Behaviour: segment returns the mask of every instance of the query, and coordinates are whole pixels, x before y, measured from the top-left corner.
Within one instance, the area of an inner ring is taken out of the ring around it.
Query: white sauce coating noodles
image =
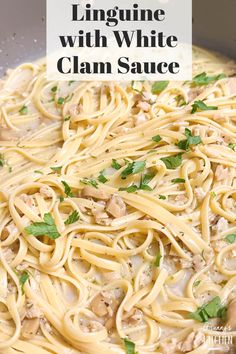
[[[223,336],[236,331],[233,315],[236,284],[236,79],[236,65],[226,59],[195,47],[193,68],[195,79],[191,82],[150,83],[146,82],[123,83],[77,82],[62,83],[45,81],[45,62],[27,63],[9,71],[0,84],[0,342],[0,353],[5,354],[84,353],[88,354],[139,353],[178,353],[207,354],[212,346],[213,335]]]

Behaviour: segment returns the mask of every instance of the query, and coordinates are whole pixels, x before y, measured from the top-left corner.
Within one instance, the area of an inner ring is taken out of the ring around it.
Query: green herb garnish
[[[118,160],[112,159],[112,163],[111,167],[117,170],[119,170],[122,166],[116,161]]]
[[[74,211],[69,215],[68,219],[64,222],[65,225],[69,225],[74,223],[79,220],[79,215],[78,211]]]
[[[104,175],[103,173],[105,172],[101,171],[99,176],[98,177],[98,181],[102,183],[106,183],[108,180]]]
[[[29,275],[27,271],[24,271],[21,275],[19,279],[19,281],[21,288],[22,295],[26,294],[25,293],[24,288],[24,286],[26,282],[29,278]]]
[[[88,185],[92,186],[97,189],[98,189],[98,184],[96,180],[92,179],[84,178],[85,179],[81,179],[80,182],[86,185]]]
[[[126,352],[126,354],[135,354],[135,344],[129,340],[125,338],[124,340],[124,344]]]
[[[5,160],[3,155],[1,153],[0,156],[0,167],[3,167],[5,164]]]
[[[182,163],[182,154],[178,154],[178,155],[162,158],[161,159],[164,163],[165,164],[167,169],[175,169],[181,165]]]
[[[50,167],[51,170],[55,172],[60,173],[62,168],[62,166],[56,166],[54,167]]]
[[[59,97],[57,101],[58,105],[63,105],[65,101],[66,100],[62,97]]]
[[[191,114],[193,114],[198,111],[216,110],[218,110],[218,107],[214,106],[207,106],[203,101],[199,100],[200,101],[195,101],[193,105],[192,104],[192,109]]]
[[[166,200],[167,199],[166,196],[162,195],[159,195],[159,199],[162,200]]]
[[[64,181],[60,182],[62,183],[64,187],[64,191],[67,197],[72,197],[70,198],[74,197],[73,192],[72,194],[71,187]]]
[[[159,252],[161,251],[158,251],[156,257],[155,262],[154,260],[154,265],[157,267],[161,266],[160,265],[160,261],[162,257],[161,253]]]
[[[65,121],[69,121],[71,119],[71,115],[69,115],[65,117],[64,120]]]
[[[207,76],[206,72],[204,72],[202,73],[197,75],[193,78],[192,83],[195,86],[202,86],[207,85],[213,82],[217,81],[221,79],[226,78],[226,76],[225,74],[221,74],[212,76]]]
[[[224,307],[221,303],[220,297],[216,296],[218,297],[213,298],[210,302],[198,308],[195,312],[189,313],[189,317],[197,321],[202,322],[208,322],[209,319],[218,317],[220,318],[224,318],[226,311],[226,307]]]
[[[55,93],[57,90],[57,86],[55,86],[51,88],[51,92]]]
[[[201,280],[197,280],[193,283],[193,287],[197,287],[201,282]]]
[[[37,173],[43,175],[43,172],[39,170],[35,170],[34,173]]]
[[[19,111],[20,114],[22,115],[26,115],[28,112],[28,107],[25,105],[23,105]]]
[[[178,107],[181,107],[186,105],[187,104],[182,95],[179,95],[175,97],[175,99],[177,103]]]
[[[133,184],[134,185],[132,185],[128,187],[123,187],[119,188],[119,191],[126,191],[128,193],[132,193],[136,192],[139,188],[138,186]]]
[[[159,143],[162,139],[160,135],[155,135],[157,136],[153,136],[152,139],[153,141],[158,143],[158,141]]]
[[[155,82],[152,86],[152,92],[153,94],[157,94],[161,93],[164,89],[166,89],[169,83],[169,81],[158,81],[160,82]]]
[[[176,184],[181,183],[185,183],[185,179],[179,178],[175,178],[177,179],[172,179],[171,182]]]
[[[122,171],[121,176],[122,179],[126,179],[127,176],[133,174],[131,175],[137,174],[145,169],[146,165],[146,162],[144,161],[134,161],[136,162],[128,163],[128,164],[126,168]]]
[[[185,135],[187,139],[179,141],[177,145],[180,149],[188,151],[189,150],[191,146],[195,146],[203,142],[200,136],[193,136],[191,131],[189,129],[185,128]]]
[[[61,236],[59,232],[58,231],[53,218],[51,214],[50,213],[46,213],[43,218],[44,222],[37,222],[33,223],[29,226],[25,228],[25,230],[29,235],[38,236],[48,236],[49,238],[54,240],[60,237]]]
[[[154,175],[152,174],[147,174],[143,176],[141,176],[141,178],[139,186],[132,184],[131,186],[127,187],[125,187],[119,188],[119,191],[125,191],[129,193],[133,193],[139,190],[152,191],[152,188],[147,184],[153,179]]]
[[[232,244],[236,241],[236,234],[230,234],[226,236],[225,239],[227,242],[227,243]]]
[[[236,145],[236,143],[231,143],[227,146],[234,151],[235,151]]]

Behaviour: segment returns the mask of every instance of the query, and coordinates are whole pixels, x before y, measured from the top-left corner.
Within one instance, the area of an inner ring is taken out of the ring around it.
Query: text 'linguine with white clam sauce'
[[[0,346],[0,353],[5,354],[77,354],[113,354],[182,353],[205,354],[215,347],[214,338],[223,339],[236,335],[236,63],[198,48],[194,48],[193,80],[188,82],[55,82],[46,82],[45,61],[24,64],[13,70],[9,70],[0,87]]]

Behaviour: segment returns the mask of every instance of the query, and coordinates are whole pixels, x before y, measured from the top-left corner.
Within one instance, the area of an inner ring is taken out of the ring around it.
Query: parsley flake
[[[62,168],[62,166],[56,166],[54,167],[50,167],[51,170],[55,172],[60,173]]]
[[[25,228],[25,230],[29,235],[38,236],[48,236],[49,238],[54,240],[60,237],[61,236],[59,232],[58,231],[53,218],[51,214],[50,213],[46,213],[43,218],[44,222],[37,222],[33,223],[29,226]]]
[[[191,131],[187,128],[185,128],[185,135],[187,139],[179,141],[177,145],[180,149],[188,151],[189,150],[191,146],[195,146],[203,142],[200,136],[193,136]]]
[[[126,179],[126,177],[132,174],[132,175],[137,174],[145,169],[146,165],[146,162],[144,161],[134,161],[136,162],[128,163],[128,164],[126,168],[122,171],[121,176],[122,179]]]
[[[169,83],[169,81],[158,81],[160,82],[155,82],[152,86],[152,93],[155,94],[159,94],[164,90],[166,89]]]
[[[160,135],[155,135],[157,136],[153,136],[152,139],[153,141],[158,143],[158,141],[159,143],[162,139]]]
[[[155,262],[154,260],[154,265],[157,267],[161,266],[160,265],[160,261],[162,257],[161,253],[159,252],[161,251],[158,251],[156,257]]]
[[[68,219],[64,222],[65,225],[69,225],[74,223],[79,220],[79,215],[78,211],[74,211],[69,215]]]
[[[230,234],[226,236],[225,239],[227,242],[227,243],[232,244],[236,241],[236,234]]]
[[[175,178],[177,179],[172,179],[171,182],[176,184],[181,183],[185,183],[185,179],[179,178]]]
[[[70,198],[74,197],[73,192],[72,194],[71,187],[64,181],[60,182],[62,183],[64,187],[64,191],[67,197],[72,197]]]
[[[235,151],[236,145],[236,143],[231,143],[227,146],[234,151]]]
[[[126,354],[135,354],[135,344],[128,339],[125,338],[124,340],[124,344],[126,352]]]
[[[224,318],[226,311],[226,307],[222,306],[221,302],[220,297],[216,296],[218,297],[213,298],[210,302],[200,307],[194,312],[189,313],[189,318],[193,319],[200,322],[208,322],[209,319],[218,317],[220,318]]]
[[[3,167],[5,164],[4,156],[1,154],[0,155],[0,167]]]
[[[98,181],[102,183],[105,183],[109,180],[104,176],[103,171],[101,171],[99,176],[98,177]]]
[[[28,112],[28,107],[25,105],[23,105],[19,111],[20,114],[22,115],[26,115]]]
[[[88,185],[92,186],[97,189],[98,189],[98,184],[96,180],[87,178],[83,178],[85,179],[81,179],[80,182],[86,185]]]
[[[119,170],[122,166],[116,161],[118,160],[112,159],[112,163],[111,167],[117,170]]]
[[[25,294],[24,287],[25,284],[29,278],[29,275],[27,271],[24,271],[21,275],[19,279],[19,282],[21,287],[22,295],[24,295]]]
[[[55,93],[57,90],[57,86],[55,86],[51,88],[51,92]]]
[[[206,72],[204,72],[202,73],[197,75],[193,78],[192,83],[193,86],[202,86],[207,85],[213,82],[217,81],[221,79],[226,78],[226,76],[225,74],[221,74],[212,76],[207,76]]]
[[[161,159],[164,163],[165,164],[167,169],[175,169],[181,165],[182,163],[182,154],[178,154],[178,155],[162,158]]]
[[[193,105],[192,104],[192,109],[191,114],[193,114],[199,111],[216,110],[218,110],[218,107],[214,106],[207,106],[203,101],[199,100],[200,101],[195,101]]]

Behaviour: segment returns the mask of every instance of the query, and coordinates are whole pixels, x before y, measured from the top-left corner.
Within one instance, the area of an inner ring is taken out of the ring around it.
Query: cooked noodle
[[[192,318],[188,315],[219,295],[223,307],[227,306],[236,294],[236,226],[236,94],[235,63],[200,49],[194,49],[194,75],[205,72],[210,76],[224,74],[207,85],[194,86],[191,82],[170,82],[160,93],[152,94],[152,82],[124,83],[78,82],[62,83],[46,81],[44,62],[24,64],[8,72],[0,84],[0,261],[0,352],[4,354],[91,353],[126,353],[124,337],[135,344],[137,353],[208,353],[212,345],[211,338],[217,334],[222,336],[226,333],[215,330],[208,324],[222,323],[222,319],[211,319],[207,325]],[[205,105],[216,108],[190,113],[195,101],[204,101]],[[189,135],[199,140],[185,149],[179,148],[179,141],[186,141]],[[175,156],[179,162],[170,167],[165,158]],[[32,225],[42,228],[42,236],[33,232]],[[47,224],[49,236],[45,230],[45,214],[50,219]]]

